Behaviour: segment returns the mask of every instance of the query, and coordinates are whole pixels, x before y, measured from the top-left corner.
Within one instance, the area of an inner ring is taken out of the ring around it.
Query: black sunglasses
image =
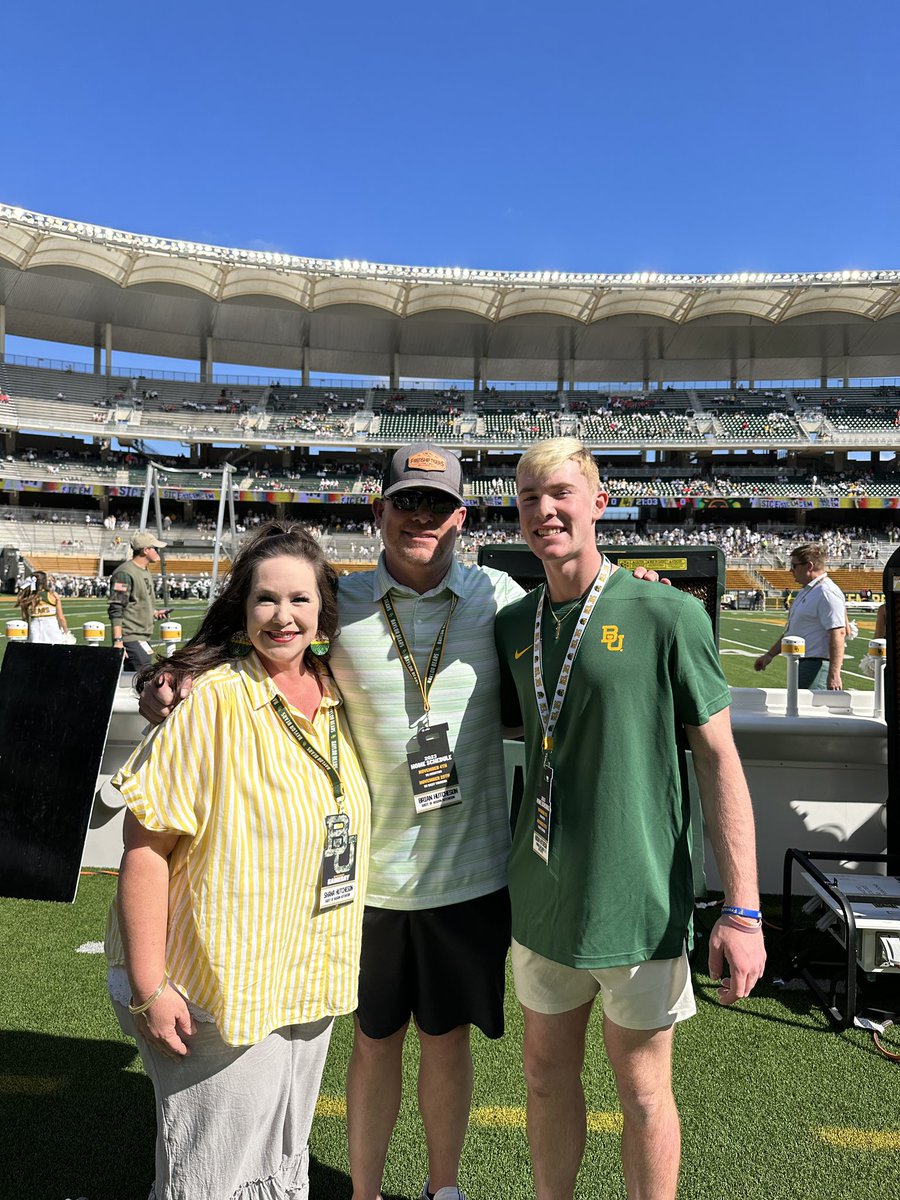
[[[418,510],[420,506],[426,505],[434,515],[448,515],[462,506],[460,501],[445,493],[430,491],[404,490],[388,498],[392,504],[398,511],[413,512]]]

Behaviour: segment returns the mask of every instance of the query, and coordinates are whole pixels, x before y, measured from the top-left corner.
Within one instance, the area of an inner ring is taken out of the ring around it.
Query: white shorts
[[[696,1010],[686,949],[678,959],[652,960],[637,965],[594,969],[568,967],[548,959],[512,940],[511,959],[517,997],[523,1006],[538,1013],[550,1015],[570,1011],[592,1001],[601,992],[605,1016],[622,1028],[650,1030],[667,1028],[694,1015]]]

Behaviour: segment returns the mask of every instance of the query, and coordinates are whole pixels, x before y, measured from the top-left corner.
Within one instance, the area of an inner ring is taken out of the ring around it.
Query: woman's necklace
[[[555,626],[554,640],[558,643],[560,636],[562,624],[567,618],[579,605],[583,604],[584,596],[580,596],[558,617],[553,610],[552,605],[548,605],[550,614]]]

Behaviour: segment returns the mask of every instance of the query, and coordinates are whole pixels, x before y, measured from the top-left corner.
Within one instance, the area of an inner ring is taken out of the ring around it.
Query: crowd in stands
[[[305,412],[303,413],[290,415],[273,422],[268,428],[274,435],[282,436],[294,433],[308,434],[317,438],[325,435],[346,438],[352,437],[355,429],[354,418],[342,418],[329,413],[319,413]]]
[[[622,528],[606,523],[598,526],[598,540],[606,544],[620,546],[640,545],[717,547],[731,560],[756,560],[770,558],[774,561],[786,560],[791,547],[807,536],[803,530],[758,530],[746,523],[727,525],[704,523],[660,529]],[[829,562],[834,567],[874,568],[880,561],[875,543],[871,540],[873,531],[858,527],[841,527],[833,529],[815,529],[814,540],[825,545]],[[521,536],[516,522],[490,519],[480,526],[462,531],[461,548],[474,554],[481,546],[521,542]],[[900,533],[894,525],[888,525],[880,533],[892,543],[900,541]]]

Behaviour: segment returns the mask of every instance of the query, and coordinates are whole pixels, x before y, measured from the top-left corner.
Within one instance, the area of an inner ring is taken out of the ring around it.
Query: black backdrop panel
[[[720,604],[725,584],[725,559],[722,550],[707,547],[613,546],[602,546],[598,548],[613,561],[631,570],[640,565],[657,571],[660,576],[670,579],[674,586],[691,594],[701,601],[710,617],[718,645]],[[530,589],[545,580],[543,565],[526,544],[500,544],[480,547],[478,558],[479,563],[510,574],[523,588]]]
[[[888,561],[883,574],[883,589],[885,594],[887,659],[884,680],[885,692],[884,697],[887,728],[888,794],[886,807],[887,847],[888,854],[900,854],[900,550],[896,550]]]
[[[71,901],[75,898],[84,844],[123,657],[121,649],[12,643],[8,645],[0,671],[0,895],[27,899]]]

